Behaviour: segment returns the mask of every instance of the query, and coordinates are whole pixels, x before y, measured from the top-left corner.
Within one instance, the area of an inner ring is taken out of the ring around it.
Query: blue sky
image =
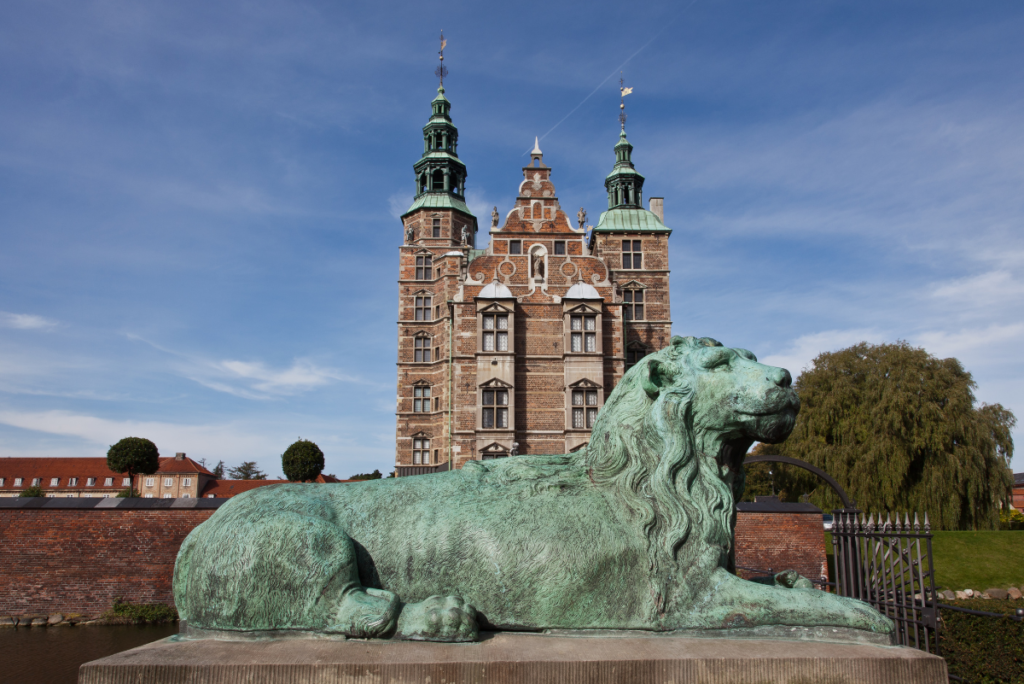
[[[979,401],[1003,403],[1024,419],[1024,127],[1024,5],[1012,2],[930,2],[434,3],[6,1],[0,13],[0,455],[100,456],[123,435],[149,436],[166,456],[180,450],[208,462],[254,460],[273,477],[280,474],[280,453],[299,436],[317,441],[337,476],[393,467],[398,216],[408,205],[435,82],[437,35],[445,29],[448,94],[469,174],[469,203],[485,223],[491,207],[509,211],[533,137],[538,135],[564,207],[600,214],[617,135],[618,69],[635,89],[628,99],[630,141],[649,196],[664,196],[671,241],[674,333],[712,336],[798,373],[816,354],[859,342],[910,341],[939,356],[957,356],[975,376]]]

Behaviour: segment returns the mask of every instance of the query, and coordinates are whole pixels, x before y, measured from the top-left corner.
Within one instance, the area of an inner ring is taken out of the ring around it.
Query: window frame
[[[432,337],[423,331],[414,335],[413,341],[414,345],[413,363],[432,363],[434,359],[434,345]]]
[[[58,477],[54,478],[50,478],[50,487],[55,487],[59,486],[60,479],[61,478]]]
[[[182,479],[182,486],[185,487],[191,487],[192,483],[192,478],[190,477],[186,477]]]
[[[434,238],[442,238],[442,226],[441,217],[432,217],[431,232],[432,230],[431,237]]]
[[[433,280],[433,254],[416,254],[414,264],[414,280],[421,281],[429,281]]]
[[[523,244],[523,240],[508,240],[508,251],[509,255],[514,255],[521,256],[523,253],[522,248]]]
[[[553,246],[553,255],[558,256],[564,256],[567,254],[566,249],[567,248],[566,241],[562,240],[555,240]]]
[[[105,478],[103,487],[109,487],[114,486],[113,483],[113,478],[111,477],[107,477],[109,478]]]
[[[623,320],[626,322],[639,321],[646,321],[646,305],[645,288],[632,287],[623,289],[623,300],[622,304],[623,312]],[[639,308],[639,315],[636,314]]]
[[[91,487],[96,486],[96,478],[94,477],[88,477],[86,480],[86,485],[84,486]]]
[[[431,413],[432,399],[432,386],[425,382],[421,382],[413,384],[412,405],[412,413]]]
[[[566,407],[565,422],[566,432],[591,432],[604,402],[604,392],[602,386],[591,380],[584,378],[566,387],[565,401]]]
[[[477,354],[500,355],[514,354],[515,326],[515,315],[512,308],[495,300],[477,302]],[[504,333],[506,349],[499,349],[502,337],[501,333]],[[499,328],[501,319],[505,319],[506,329]],[[488,320],[492,320],[495,327],[491,328],[486,327]],[[493,339],[493,348],[488,348],[487,339]]]
[[[412,465],[431,465],[430,461],[431,443],[431,436],[424,433],[418,433],[412,437],[412,450],[411,461]],[[426,462],[422,460],[424,453],[426,456]]]
[[[497,378],[493,378],[477,386],[477,400],[476,419],[477,429],[483,431],[514,431],[515,403],[515,393],[514,388],[511,384]],[[500,399],[503,395],[505,403],[501,403]]]
[[[643,270],[643,252],[641,239],[621,240],[622,270]]]
[[[413,320],[416,322],[433,322],[433,297],[432,293],[421,292],[413,295],[413,305],[414,315]]]
[[[640,362],[640,360],[650,353],[649,349],[641,343],[635,341],[626,344],[626,358],[625,367],[627,370]]]

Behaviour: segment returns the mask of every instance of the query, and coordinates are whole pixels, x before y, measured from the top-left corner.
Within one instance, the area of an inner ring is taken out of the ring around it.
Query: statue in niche
[[[582,206],[577,214],[579,230],[583,230],[586,223],[587,217],[587,213]]]
[[[890,641],[894,624],[864,602],[813,589],[810,581],[786,570],[763,583],[744,580],[729,571],[738,501],[744,489],[743,460],[752,442],[779,443],[792,432],[800,405],[787,370],[760,364],[749,350],[727,348],[711,338],[673,337],[670,346],[645,357],[626,372],[597,415],[589,445],[573,453],[466,462],[464,468],[427,477],[404,477],[343,484],[290,483],[261,487],[234,497],[188,535],[180,549],[173,576],[174,600],[188,633],[201,637],[205,630],[248,632],[291,630],[372,638],[473,642],[481,630],[707,630],[708,634],[762,635],[774,627],[778,639],[802,626],[854,630],[856,637]]]
[[[469,237],[470,233],[469,229],[467,225],[463,225],[461,231],[461,242],[464,246],[469,244]]]
[[[538,252],[534,252],[532,258],[532,271],[535,278],[543,280],[545,278],[544,267],[544,257],[542,253]]]
[[[415,229],[411,224],[406,231],[406,240],[409,245],[415,241]]]
[[[498,225],[499,221],[499,216],[498,211],[496,205],[493,210],[491,215],[492,225],[492,229],[496,229]]]

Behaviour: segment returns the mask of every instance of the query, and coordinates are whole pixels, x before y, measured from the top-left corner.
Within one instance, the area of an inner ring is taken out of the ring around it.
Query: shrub
[[[289,446],[282,456],[282,464],[284,473],[289,481],[309,481],[315,479],[322,471],[325,464],[324,455],[320,448],[312,441],[300,439]]]
[[[109,622],[120,624],[137,624],[160,623],[177,621],[179,616],[173,607],[162,604],[130,604],[119,598],[115,598],[112,607],[102,617]]]
[[[134,497],[137,498],[142,496],[139,491],[133,488],[127,488],[120,491],[114,498],[130,498]]]
[[[1024,530],[1024,513],[1018,510],[1005,507],[1000,512],[1000,530]]]
[[[949,673],[972,683],[984,684],[989,683],[1024,684],[1024,622],[1013,621],[1009,616],[1014,614],[1017,602],[993,600],[973,599],[954,601],[948,603],[966,609],[1003,613],[1009,617],[1002,618],[977,616],[950,610],[941,610],[940,650],[947,663]]]
[[[43,493],[40,486],[32,486],[23,490],[19,495],[19,497],[42,497]]]

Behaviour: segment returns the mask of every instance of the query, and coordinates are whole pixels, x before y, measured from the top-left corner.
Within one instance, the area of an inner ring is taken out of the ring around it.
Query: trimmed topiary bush
[[[282,464],[284,473],[288,480],[301,482],[315,479],[322,471],[325,464],[323,452],[313,441],[300,439],[287,448],[282,457]]]
[[[1006,614],[1006,619],[973,615],[940,608],[942,623],[940,631],[940,643],[941,655],[945,658],[950,674],[955,675],[972,684],[1024,684],[1024,622],[1013,621],[1009,616],[1013,615],[1020,602],[1014,601],[972,599],[947,602],[951,605],[967,609]]]
[[[135,437],[127,437],[112,445],[108,451],[107,458],[108,468],[117,473],[127,473],[131,484],[133,476],[137,474],[153,474],[159,469],[159,453],[155,444],[148,439]],[[127,495],[132,497],[132,489]]]

